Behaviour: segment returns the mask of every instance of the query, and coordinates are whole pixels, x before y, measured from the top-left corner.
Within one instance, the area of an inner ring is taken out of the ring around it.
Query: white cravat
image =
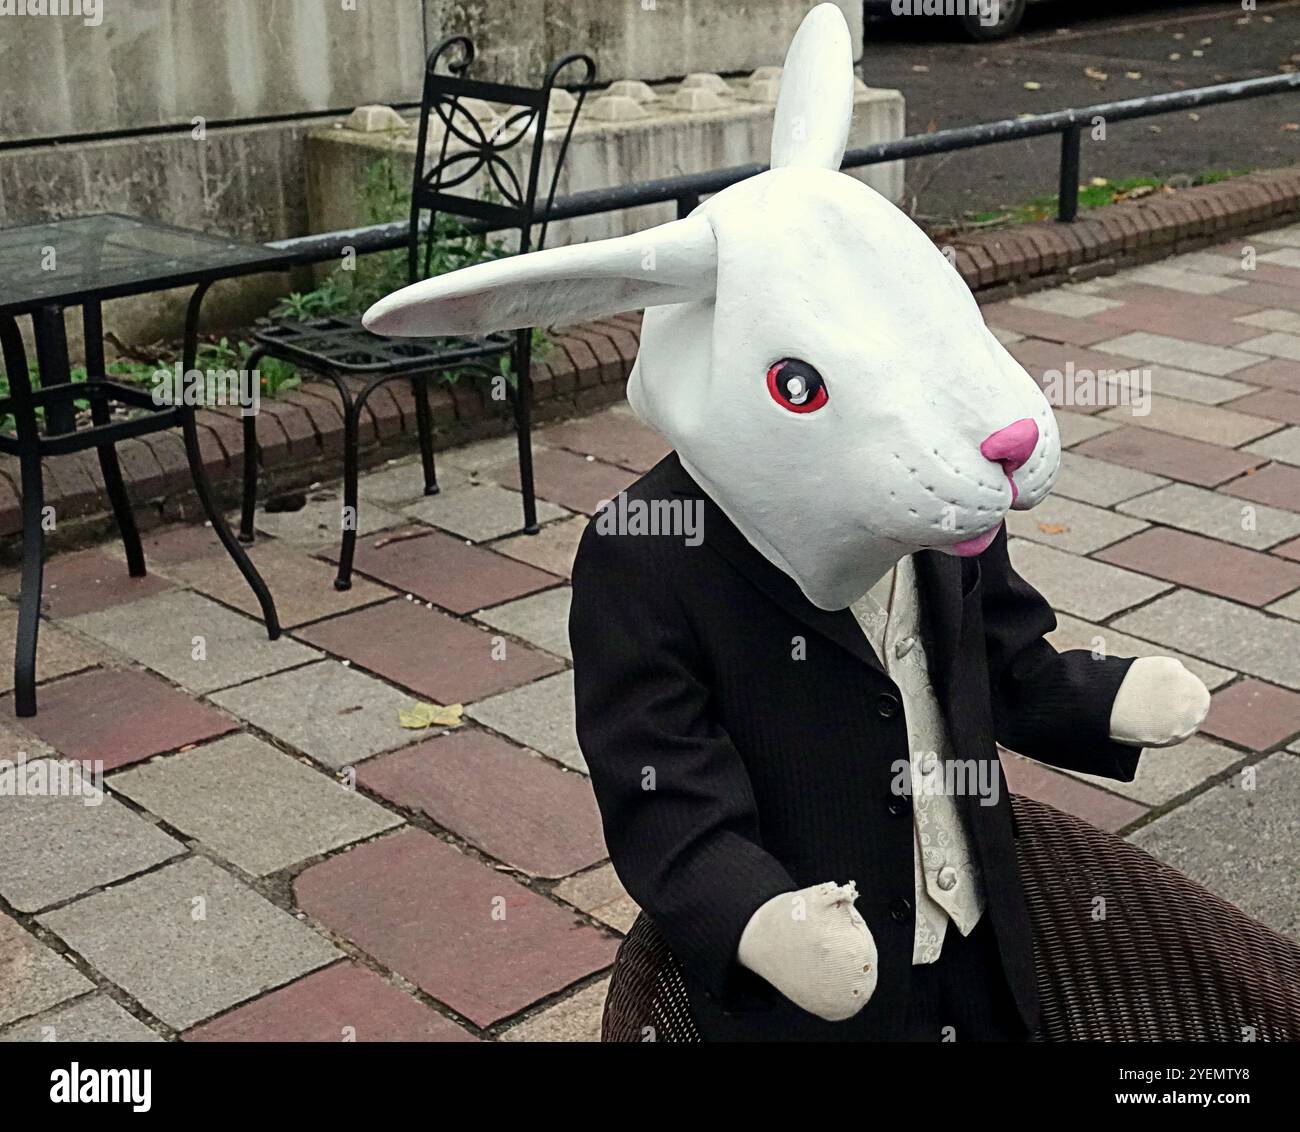
[[[901,692],[909,740],[913,808],[915,891],[916,910],[913,965],[928,964],[938,960],[949,920],[966,936],[975,927],[983,911],[984,900],[981,875],[954,797],[943,789],[946,768],[952,752],[947,728],[930,678],[920,632],[919,594],[912,557],[906,557],[851,609],[885,669]]]

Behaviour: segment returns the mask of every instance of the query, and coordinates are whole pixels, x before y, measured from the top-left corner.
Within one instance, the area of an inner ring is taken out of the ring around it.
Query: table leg
[[[9,382],[19,448],[20,488],[22,497],[23,547],[18,620],[15,651],[15,712],[20,718],[36,715],[36,661],[43,582],[43,479],[40,458],[40,436],[32,400],[32,391],[22,339],[14,318],[0,316],[0,345]]]
[[[41,385],[46,386],[68,383],[72,379],[63,309],[55,306],[40,308],[32,314],[33,327]],[[46,431],[48,435],[66,434],[75,430],[75,407],[69,402],[46,405]]]
[[[143,549],[114,444],[108,443],[96,447],[103,479],[126,555],[129,575],[133,577],[145,577],[146,569]],[[82,307],[88,382],[92,383],[106,377],[103,340],[102,307],[98,301],[89,301]],[[110,413],[105,399],[90,395],[92,420],[95,425],[109,424]]]
[[[197,430],[196,411],[192,406],[180,406],[179,410],[184,442],[193,482],[201,504],[217,536],[256,596],[262,611],[269,639],[275,640],[282,634],[272,597],[265,583],[228,525],[214,494],[204,466]],[[202,284],[196,290],[189,304],[183,349],[183,368],[187,372],[193,369],[196,361],[199,314],[203,297],[210,285]]]
[[[255,515],[258,473],[258,456],[255,414],[242,417],[243,441],[243,476],[239,538],[241,542],[249,544],[255,541]],[[245,364],[250,372],[255,374],[257,366],[266,355],[266,349],[258,347],[251,352]]]

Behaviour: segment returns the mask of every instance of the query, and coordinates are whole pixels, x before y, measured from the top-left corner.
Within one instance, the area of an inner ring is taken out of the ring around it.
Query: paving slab
[[[1029,295],[1010,300],[1010,306],[1053,314],[1078,319],[1082,319],[1126,305],[1119,301],[1077,291],[1067,286],[1039,291]]]
[[[1237,378],[1221,378],[1166,366],[1151,366],[1151,389],[1155,394],[1210,406],[1219,405],[1247,395],[1256,391],[1258,387],[1239,380],[1241,374],[1249,371],[1240,371]]]
[[[1188,590],[1178,590],[1120,618],[1114,624],[1120,629],[1179,649],[1285,687],[1300,690],[1300,624],[1218,598]]]
[[[1279,422],[1230,409],[1200,404],[1169,397],[1152,394],[1145,413],[1136,412],[1131,406],[1118,406],[1101,412],[1101,417],[1122,424],[1152,429],[1200,442],[1236,448],[1277,430]]]
[[[1262,504],[1295,512],[1300,512],[1300,467],[1275,462],[1225,483],[1220,488],[1223,492]]]
[[[1269,389],[1255,392],[1236,401],[1231,406],[1232,410],[1291,425],[1300,424],[1300,394],[1284,390]]]
[[[560,582],[555,576],[431,528],[407,526],[388,534],[358,540],[355,562],[356,570],[423,601],[429,601],[454,613],[463,614],[547,588]],[[332,560],[338,560],[334,552],[328,552]]]
[[[1295,620],[1300,620],[1300,590],[1266,607],[1268,612]]]
[[[1086,555],[1146,529],[1147,523],[1053,494],[1030,511],[1012,511],[1005,517],[1009,536],[1023,538],[1075,554]]]
[[[557,879],[607,858],[599,814],[589,782],[584,776],[565,771],[489,733],[465,728],[372,760],[358,769],[358,784],[399,806],[426,814],[431,820],[487,854],[530,875]]]
[[[269,640],[263,624],[225,608],[206,597],[186,591],[172,591],[139,602],[77,617],[71,622],[76,629],[148,667],[189,690],[201,694],[310,662],[321,654],[289,638]]]
[[[574,420],[546,429],[543,437],[547,443],[640,473],[647,472],[671,452],[671,446],[659,433],[630,414],[606,411],[583,419]]]
[[[401,511],[409,519],[424,523],[477,543],[520,532],[523,526],[522,495],[493,484],[483,483],[455,488],[404,506]],[[536,502],[538,523],[544,523],[568,516],[570,511],[539,498]]]
[[[1092,621],[1103,620],[1122,610],[1138,604],[1170,588],[1168,584],[1113,566],[1020,539],[1011,539],[1009,553],[1014,568],[1056,609]]]
[[[555,886],[553,894],[623,934],[628,933],[641,909],[623,887],[612,864],[607,863],[581,874],[569,877]]]
[[[311,974],[184,1033],[182,1040],[190,1042],[476,1042],[474,1035],[372,971],[352,963],[339,963]]]
[[[1077,816],[1100,828],[1114,832],[1135,822],[1147,812],[1146,807],[1107,790],[1099,789],[1073,775],[1015,754],[1003,754],[1002,761],[1008,786],[1011,792],[1029,797]]]
[[[1242,287],[1242,282],[1217,275],[1209,275],[1180,269],[1174,264],[1156,264],[1142,265],[1125,273],[1125,280],[1163,288],[1191,295],[1217,295]]]
[[[419,733],[401,728],[398,714],[414,705],[414,698],[392,688],[378,680],[334,661],[326,661],[219,692],[210,697],[215,703],[328,767],[337,769],[384,751],[395,749],[417,739]]]
[[[1158,490],[1117,504],[1118,510],[1143,519],[1222,541],[1230,545],[1261,551],[1300,534],[1300,515],[1264,505],[1247,506],[1236,498],[1185,484],[1172,484]]]
[[[1201,730],[1255,751],[1265,751],[1300,733],[1300,694],[1248,678],[1215,693],[1210,712]]]
[[[1047,639],[1057,650],[1081,649],[1104,656],[1134,657],[1153,656],[1170,656],[1180,661],[1212,690],[1230,682],[1237,675],[1230,670],[1218,667],[1198,658],[1179,653],[1164,646],[1123,633],[1113,628],[1098,625],[1058,612],[1057,616],[1057,629],[1047,635]]]
[[[1242,775],[1235,776],[1131,834],[1128,840],[1177,868],[1278,932],[1300,940],[1300,761],[1288,754],[1275,754],[1254,767],[1254,789],[1245,789]]]
[[[479,702],[468,709],[468,714],[477,721],[520,744],[540,752],[572,769],[587,773],[587,767],[578,744],[575,727],[573,676],[570,670]]]
[[[571,660],[572,656],[568,633],[568,624],[571,602],[571,587],[559,587],[481,611],[474,615],[476,620],[526,641],[555,655]]]
[[[1120,426],[1112,422],[1081,414],[1061,411],[1054,413],[1063,449],[1069,449],[1090,439],[1117,430]]]
[[[42,916],[39,920],[164,1023],[180,1030],[342,957],[342,953],[309,927],[273,905],[207,860],[193,857]]]
[[[1227,597],[1245,604],[1263,606],[1300,587],[1300,565],[1222,541],[1169,528],[1153,528],[1097,552],[1097,559],[1183,585]]]
[[[1075,774],[1079,779],[1151,807],[1162,806],[1195,789],[1249,756],[1201,736],[1194,736],[1172,748],[1148,748],[1143,751],[1134,781],[1122,782],[1091,775]]]
[[[1291,360],[1300,360],[1300,337],[1285,333],[1273,332],[1241,342],[1238,350]]]
[[[1264,464],[1264,457],[1129,424],[1080,443],[1076,450],[1082,454],[1171,479],[1207,487],[1215,487]]]
[[[23,726],[57,752],[71,759],[101,764],[108,771],[236,730],[237,722],[177,690],[153,675],[135,670],[95,669],[48,684],[40,690],[37,716],[23,720]],[[0,714],[14,719],[12,696],[0,697]]]
[[[125,1010],[105,993],[95,993],[43,1013],[0,1031],[0,1042],[162,1042],[164,1038]]]
[[[1300,392],[1300,361],[1283,358],[1270,358],[1236,374],[1234,379],[1257,386]]]
[[[337,547],[342,535],[342,497],[339,491],[313,492],[304,507],[296,511],[272,513],[260,508],[255,514],[255,529],[264,534],[310,550]],[[398,512],[362,499],[355,518],[358,535],[363,536],[388,528],[401,525],[403,518]]]
[[[1002,344],[1008,346],[1029,337],[1083,347],[1114,336],[1113,328],[1080,318],[1015,305],[1016,300],[985,305],[982,310],[986,323]]]
[[[84,641],[64,629],[59,623],[45,622],[40,625],[37,658],[37,682],[41,683],[93,667],[110,655],[101,647]],[[12,659],[15,653],[18,615],[17,606],[0,602],[0,694],[14,690],[14,673]]]
[[[471,479],[487,480],[494,471],[504,466],[518,463],[518,445],[514,436],[503,436],[460,446],[438,454],[439,467],[451,467]],[[534,457],[547,447],[543,436],[535,434],[533,438]]]
[[[1294,465],[1300,465],[1300,427],[1292,426],[1245,446],[1246,451],[1270,460],[1275,460]]]
[[[586,516],[575,516],[575,518],[548,525],[536,535],[518,535],[493,544],[493,549],[503,554],[534,566],[554,576],[565,578],[571,577],[573,563],[580,540],[589,521]]]
[[[398,511],[404,506],[425,499],[423,469],[419,455],[390,461],[381,468],[370,470],[360,477],[357,493],[364,504],[378,504],[390,511]],[[445,460],[443,453],[437,453],[435,468],[438,485],[443,491],[454,490],[468,483],[467,473]]]
[[[605,979],[583,989],[503,1032],[498,1040],[508,1042],[599,1042],[605,1003],[609,988],[609,980]]]
[[[1257,335],[1257,331],[1229,320],[1194,309],[1190,301],[1171,303],[1167,301],[1136,299],[1124,303],[1109,311],[1098,314],[1092,321],[1092,325],[1109,331],[1104,337],[1111,338],[1122,330],[1150,331],[1168,337],[1217,346],[1231,346]]]
[[[1214,346],[1160,334],[1137,331],[1098,344],[1093,348],[1099,351],[1216,376],[1226,376],[1248,367],[1257,361],[1246,345],[1235,348]],[[1276,353],[1272,350],[1259,350],[1255,352]]]
[[[297,904],[315,918],[477,1025],[488,1026],[610,965],[618,942],[579,922],[558,905],[423,831],[410,830],[364,845],[307,869],[293,884]]]
[[[119,773],[110,780],[113,789],[249,874],[263,876],[403,824],[401,818],[253,736],[240,733],[207,745]]]
[[[305,640],[408,689],[420,697],[442,704],[473,702],[550,674],[563,667],[558,659],[415,602],[399,599],[314,625],[298,634]]]
[[[1052,494],[1101,507],[1108,507],[1166,485],[1171,481],[1161,477],[1092,458],[1070,451],[1063,451],[1061,458],[1061,470]]]
[[[171,583],[155,573],[135,579],[129,575],[124,563],[95,548],[55,556],[46,562],[43,573],[42,609],[46,616],[57,618],[69,617],[136,601],[171,588]],[[0,596],[16,600],[21,589],[19,573],[14,571],[0,577]]]
[[[0,794],[0,843],[22,849],[10,855],[0,873],[0,895],[17,911],[32,913],[143,871],[185,852],[185,846],[105,793],[102,782],[75,763],[43,761],[50,772],[42,787],[49,793],[19,795],[6,791]],[[31,762],[19,771],[25,777],[33,768]]]
[[[227,553],[209,522],[190,524],[175,524],[141,533],[141,543],[149,572],[167,576],[169,567],[210,555],[227,557]],[[118,562],[125,562],[125,551],[120,541],[105,543],[98,548],[102,553]]]
[[[93,989],[94,984],[77,970],[69,961],[43,944],[11,917],[0,912],[0,1025],[28,1017]]]
[[[334,588],[335,568],[299,547],[264,539],[248,549],[250,557],[270,589],[281,625],[290,628],[387,599],[392,592],[361,577],[354,577],[350,590],[339,591]],[[260,621],[261,610],[254,594],[228,556],[207,556],[165,568],[169,577],[182,585],[235,608]]]
[[[639,477],[635,472],[561,449],[549,449],[538,454],[534,462],[536,489],[538,496],[573,511],[594,515],[601,505],[632,484]],[[519,489],[519,475],[517,465],[500,468],[495,474],[498,482],[504,486]]]

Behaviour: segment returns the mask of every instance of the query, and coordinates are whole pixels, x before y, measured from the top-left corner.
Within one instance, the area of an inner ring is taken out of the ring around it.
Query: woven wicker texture
[[[1038,988],[1042,1011],[1041,1041],[1300,1041],[1300,947],[1129,843],[1042,803],[1013,795],[1019,865],[1033,924]],[[605,1008],[602,1039],[610,1042],[699,1041],[677,965],[653,924],[642,914],[620,947]]]

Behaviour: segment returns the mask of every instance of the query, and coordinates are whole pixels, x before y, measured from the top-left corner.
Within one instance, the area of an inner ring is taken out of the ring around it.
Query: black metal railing
[[[1117,101],[917,135],[847,150],[841,168],[852,169],[903,159],[935,155],[1054,134],[1061,137],[1058,219],[1072,223],[1077,217],[1082,133],[1101,121],[1108,124],[1300,90],[1300,73],[1291,73]],[[766,170],[768,165],[758,163],[586,191],[555,200],[545,218],[549,223],[649,205],[676,202],[678,217],[688,215],[704,197]],[[409,236],[409,223],[399,222],[275,241],[268,246],[290,252],[298,264],[307,265],[341,257],[346,248],[362,255],[405,246]],[[486,224],[470,222],[464,226],[475,233],[491,230]]]

